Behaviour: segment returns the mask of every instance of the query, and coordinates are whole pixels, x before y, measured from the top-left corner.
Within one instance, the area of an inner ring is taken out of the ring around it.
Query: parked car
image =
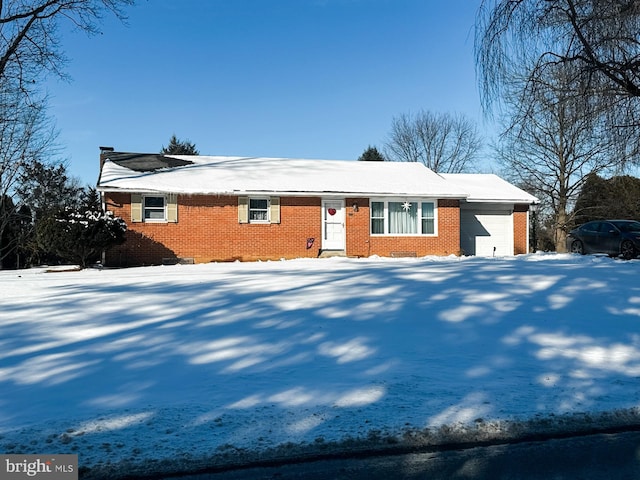
[[[601,253],[613,256],[621,256],[626,259],[635,258],[640,251],[640,222],[631,220],[599,220],[586,223],[570,231],[567,237],[567,251],[580,254],[595,253]]]

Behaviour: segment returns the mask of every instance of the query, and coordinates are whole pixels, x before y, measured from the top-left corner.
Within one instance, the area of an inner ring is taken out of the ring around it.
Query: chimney
[[[109,156],[110,153],[114,152],[114,148],[112,147],[105,146],[101,146],[99,147],[100,151],[100,171],[101,173],[104,162]]]

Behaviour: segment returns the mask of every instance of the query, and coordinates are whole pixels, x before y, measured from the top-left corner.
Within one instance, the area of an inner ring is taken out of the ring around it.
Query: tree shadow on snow
[[[640,302],[637,263],[595,259],[591,262],[531,256],[514,259],[415,260],[407,261],[325,261],[159,267],[118,271],[66,273],[45,284],[28,305],[16,299],[0,302],[0,436],[38,420],[56,426],[55,418],[74,419],[70,432],[53,437],[60,448],[80,449],[96,435],[102,445],[116,433],[139,445],[154,445],[157,453],[177,442],[191,442],[194,452],[224,452],[226,448],[267,448],[287,442],[320,442],[452,425],[630,407],[623,400],[640,374],[640,337],[636,334]],[[131,446],[109,455],[131,459]],[[85,459],[96,461],[102,452],[84,450]]]

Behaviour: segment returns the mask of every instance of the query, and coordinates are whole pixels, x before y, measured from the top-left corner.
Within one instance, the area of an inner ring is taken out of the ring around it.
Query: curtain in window
[[[268,221],[268,211],[269,205],[267,199],[255,199],[251,198],[249,202],[249,221]]]
[[[422,205],[422,234],[431,234],[435,233],[435,226],[434,222],[435,218],[434,211],[434,204],[429,202],[423,202]]]
[[[417,203],[401,202],[388,202],[389,222],[389,234],[417,234]]]
[[[384,234],[384,202],[371,202],[371,234]]]
[[[150,220],[165,220],[165,197],[155,196],[144,196],[144,218]]]

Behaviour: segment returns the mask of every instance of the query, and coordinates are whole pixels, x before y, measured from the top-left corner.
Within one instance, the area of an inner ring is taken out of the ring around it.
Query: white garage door
[[[467,255],[488,256],[508,256],[513,255],[513,219],[511,211],[461,210],[461,248]]]

